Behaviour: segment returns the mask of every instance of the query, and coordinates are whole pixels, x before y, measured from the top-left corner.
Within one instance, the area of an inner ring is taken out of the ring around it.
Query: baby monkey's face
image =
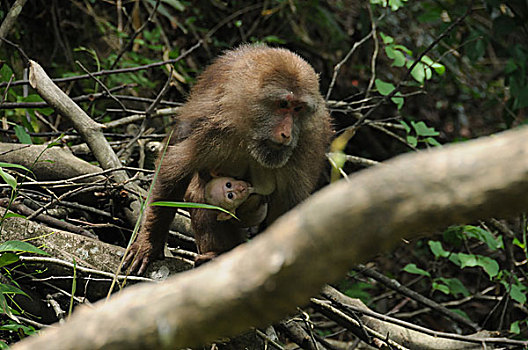
[[[253,189],[249,183],[245,181],[239,180],[229,177],[216,177],[207,183],[205,190],[205,198],[207,203],[218,206],[230,211],[233,211],[244,202],[253,191]]]

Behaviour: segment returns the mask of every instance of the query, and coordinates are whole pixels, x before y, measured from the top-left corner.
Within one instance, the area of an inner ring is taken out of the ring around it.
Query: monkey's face
[[[252,192],[252,188],[249,183],[229,177],[217,177],[208,182],[205,188],[205,198],[208,203],[219,206],[225,209],[233,211],[245,201]]]
[[[300,97],[296,94],[290,91],[281,91],[281,94],[273,94],[271,97],[261,101],[259,106],[253,110],[254,114],[254,124],[252,128],[249,146],[249,152],[254,159],[263,166],[269,168],[278,168],[282,167],[287,163],[298,144],[299,138],[306,122],[313,114],[313,106],[312,99],[304,97]]]

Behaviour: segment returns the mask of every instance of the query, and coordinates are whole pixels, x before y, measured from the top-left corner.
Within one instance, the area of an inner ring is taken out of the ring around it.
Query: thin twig
[[[119,53],[118,53],[116,58],[114,62],[112,64],[110,68],[111,69],[115,68],[118,63],[124,54],[126,52],[132,47],[136,38],[146,27],[152,20],[156,14],[159,5],[161,1],[162,0],[156,0],[156,2],[153,9],[149,14],[148,18],[147,19],[131,36],[129,40],[126,45],[125,44]]]
[[[324,101],[328,101],[331,94],[334,86],[336,82],[336,80],[341,68],[348,60],[358,47],[360,46],[370,38],[374,33],[373,31],[370,32],[364,37],[359,41],[355,43],[354,44],[353,46],[345,56],[339,63],[335,65],[333,75]]]
[[[432,308],[445,316],[466,326],[476,331],[480,331],[481,327],[473,321],[467,319],[459,314],[452,311],[430,299],[423,296],[402,285],[398,281],[389,278],[378,272],[361,264],[357,266],[357,271],[369,277],[373,278],[384,285],[392,289],[396,290],[400,293],[421,303]]]
[[[93,76],[99,76],[117,74],[134,72],[158,67],[168,64],[172,64],[178,62],[189,55],[192,52],[202,45],[202,41],[199,41],[189,49],[185,51],[176,58],[135,67],[124,68],[107,70],[103,70],[96,72],[92,73]],[[87,74],[84,75],[68,77],[51,79],[55,83],[68,82],[92,78]],[[29,84],[29,80],[20,80],[12,82],[11,86],[15,86]],[[7,85],[7,82],[0,83],[0,87],[3,87]],[[10,42],[7,40],[2,38],[3,41]],[[16,46],[15,44],[12,45]]]
[[[17,21],[18,17],[22,10],[27,0],[16,0],[7,13],[4,18],[0,26],[0,38],[5,39],[12,28]],[[2,41],[0,41],[0,48],[2,45]]]
[[[5,102],[2,104],[0,104],[0,109],[13,109],[22,108],[29,109],[44,108],[49,107],[48,103],[44,101],[40,102]],[[90,101],[105,97],[108,97],[106,92],[99,93],[94,93],[72,97],[71,98],[73,101],[78,102]],[[139,101],[143,99],[138,97],[119,95],[114,95],[117,97],[123,99],[127,99]],[[129,84],[124,84],[110,89],[111,92],[114,92],[130,86]],[[170,103],[167,101],[162,101],[162,103]],[[149,102],[147,101],[141,101],[144,102]]]
[[[76,64],[80,66],[81,69],[85,72],[97,83],[103,88],[108,96],[113,100],[120,105],[123,110],[128,111],[126,106],[117,98],[113,95],[109,88],[98,78],[95,76],[84,67],[80,61],[76,60]]]
[[[41,257],[37,257],[19,256],[21,262],[46,263],[51,263],[71,268],[75,268],[79,271],[85,273],[99,275],[111,279],[114,277],[114,274],[112,273],[76,265],[67,261],[56,258]],[[117,278],[119,280],[129,280],[141,282],[154,282],[156,281],[149,278],[137,276],[132,276],[118,275]]]
[[[407,81],[412,71],[421,61],[424,56],[431,50],[442,40],[457,26],[472,12],[472,7],[474,0],[471,1],[465,14],[460,17],[454,22],[439,36],[420,54],[409,68],[404,76],[396,86],[389,94],[384,96],[373,108],[366,113],[351,126],[343,130],[355,129],[362,125],[365,119],[366,119],[376,110],[383,104],[393,97],[397,93],[399,92],[402,86],[403,82]]]
[[[377,37],[377,33],[376,22],[373,15],[372,10],[369,2],[366,6],[368,10],[369,15],[371,22],[371,32],[373,33],[374,49],[373,54],[371,60],[371,77],[365,93],[365,99],[368,99],[373,85],[376,77],[376,61],[379,51],[379,41]]]

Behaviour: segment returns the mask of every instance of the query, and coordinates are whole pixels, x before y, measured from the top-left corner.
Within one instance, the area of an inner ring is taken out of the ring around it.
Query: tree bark
[[[93,173],[102,172],[101,168],[91,164],[73,155],[69,150],[59,147],[52,147],[47,150],[45,145],[25,145],[10,143],[0,143],[0,161],[10,163],[22,165],[29,169],[36,174],[39,180],[62,180]],[[95,176],[84,180],[91,183],[105,178],[102,176]]]
[[[6,38],[9,32],[13,26],[16,22],[27,0],[16,0],[8,12],[6,16],[0,26],[0,38]],[[2,45],[4,41],[0,40],[0,48]]]
[[[125,290],[108,302],[98,302],[93,309],[82,308],[64,325],[18,343],[11,349],[55,349],[59,343],[62,349],[176,349],[207,343],[219,337],[236,334],[252,326],[268,324],[279,319],[319,291],[324,283],[337,280],[352,266],[394,246],[403,238],[411,238],[454,223],[461,223],[491,216],[511,215],[528,208],[528,128],[521,128],[490,137],[398,157],[384,164],[367,169],[322,190],[278,220],[263,234],[195,270],[182,273],[157,285],[137,285]]]

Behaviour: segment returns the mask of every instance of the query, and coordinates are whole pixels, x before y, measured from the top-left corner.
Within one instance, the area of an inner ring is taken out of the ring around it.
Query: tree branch
[[[411,238],[453,223],[461,223],[491,216],[510,215],[528,208],[528,127],[488,137],[419,153],[400,156],[380,166],[370,168],[349,177],[349,182],[341,181],[322,190],[275,222],[265,233],[200,268],[177,275],[158,285],[139,285],[128,288],[109,302],[98,302],[93,310],[79,310],[64,326],[42,332],[41,336],[24,340],[12,349],[54,349],[59,342],[63,349],[93,349],[111,343],[114,349],[181,348],[207,343],[219,337],[238,333],[253,325],[262,325],[279,319],[318,292],[324,283],[337,280],[352,266],[397,245],[402,237]],[[142,319],[140,324],[130,323],[126,320]]]

